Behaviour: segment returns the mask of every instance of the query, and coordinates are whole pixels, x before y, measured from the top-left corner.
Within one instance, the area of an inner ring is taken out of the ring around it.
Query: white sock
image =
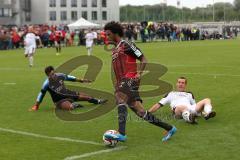
[[[183,113],[182,111],[182,115],[183,119],[187,122],[190,122],[190,117],[189,119],[190,113],[189,111],[184,111]]]
[[[33,66],[33,56],[29,56],[29,62],[30,66]]]
[[[89,47],[87,50],[88,52],[88,56],[92,55],[91,54],[91,49]]]
[[[90,48],[90,54],[92,54],[92,48]]]
[[[206,104],[204,107],[204,111],[206,114],[210,114],[208,113],[212,112],[212,106],[210,104]]]

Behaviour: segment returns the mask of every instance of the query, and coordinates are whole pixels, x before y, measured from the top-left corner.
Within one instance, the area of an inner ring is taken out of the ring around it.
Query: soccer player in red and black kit
[[[116,79],[115,88],[115,97],[117,102],[118,108],[118,112],[119,134],[106,134],[106,138],[112,139],[124,142],[127,138],[125,130],[127,115],[127,106],[136,113],[136,115],[140,117],[146,121],[154,125],[162,128],[166,130],[167,132],[166,136],[163,137],[162,141],[166,141],[171,138],[171,136],[175,133],[177,129],[173,126],[166,123],[157,118],[152,114],[144,109],[140,96],[138,91],[140,83],[140,79],[143,72],[147,63],[147,61],[140,49],[136,47],[133,43],[126,41],[122,39],[124,33],[122,27],[119,23],[115,22],[110,22],[105,25],[104,29],[108,38],[108,40],[115,44],[116,47],[112,49],[112,64]],[[140,63],[139,69],[137,69],[137,59]]]
[[[54,35],[54,39],[56,51],[56,54],[57,56],[60,55],[61,51],[61,46],[62,32],[60,31],[55,31]]]

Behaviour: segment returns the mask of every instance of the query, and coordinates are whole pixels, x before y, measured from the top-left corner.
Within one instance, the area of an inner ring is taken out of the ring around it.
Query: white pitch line
[[[177,72],[168,72],[165,74],[183,74],[192,75],[196,75],[211,76],[220,76],[235,77],[240,77],[240,75],[238,74],[220,74],[218,73],[214,74],[200,73],[195,72],[197,73],[191,73]]]
[[[78,143],[82,143],[101,146],[103,145],[100,143],[95,142],[91,141],[80,140],[78,139],[74,139],[62,137],[54,137],[43,135],[27,132],[20,131],[9,129],[4,128],[0,128],[0,131],[5,132],[16,134],[22,135],[25,136],[40,138],[55,140],[60,141],[73,142]]]
[[[128,147],[125,146],[121,146],[123,147],[119,147],[111,149],[100,150],[95,152],[86,153],[81,155],[71,156],[72,157],[67,157],[63,160],[73,160],[89,157],[95,155],[102,154],[103,153],[107,153],[115,151],[123,150],[124,149]]]
[[[7,83],[3,83],[3,85],[16,85],[16,83],[8,82]]]

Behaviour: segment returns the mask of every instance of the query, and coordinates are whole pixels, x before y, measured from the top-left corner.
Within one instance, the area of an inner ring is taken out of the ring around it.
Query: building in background
[[[31,23],[31,17],[32,5],[31,0],[0,0],[0,25],[13,25],[18,24],[16,25]]]
[[[47,24],[51,25],[56,24],[68,24],[74,22],[82,17],[89,21],[100,24],[104,24],[109,21],[119,21],[119,0],[0,0],[0,24],[6,24],[4,25],[11,24],[21,25],[28,24]]]
[[[13,14],[14,6],[12,2],[12,0],[0,0],[0,24],[13,23],[14,23],[14,19],[12,18]]]

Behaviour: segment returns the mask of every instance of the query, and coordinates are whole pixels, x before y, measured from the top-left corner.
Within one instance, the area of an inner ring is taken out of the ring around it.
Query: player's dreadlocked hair
[[[50,72],[54,70],[54,67],[52,66],[48,66],[45,68],[45,72],[47,76],[48,76]]]
[[[123,28],[118,22],[112,21],[108,23],[107,23],[104,28],[104,30],[110,30],[112,33],[117,34],[121,37],[123,37],[124,33],[123,32]]]

